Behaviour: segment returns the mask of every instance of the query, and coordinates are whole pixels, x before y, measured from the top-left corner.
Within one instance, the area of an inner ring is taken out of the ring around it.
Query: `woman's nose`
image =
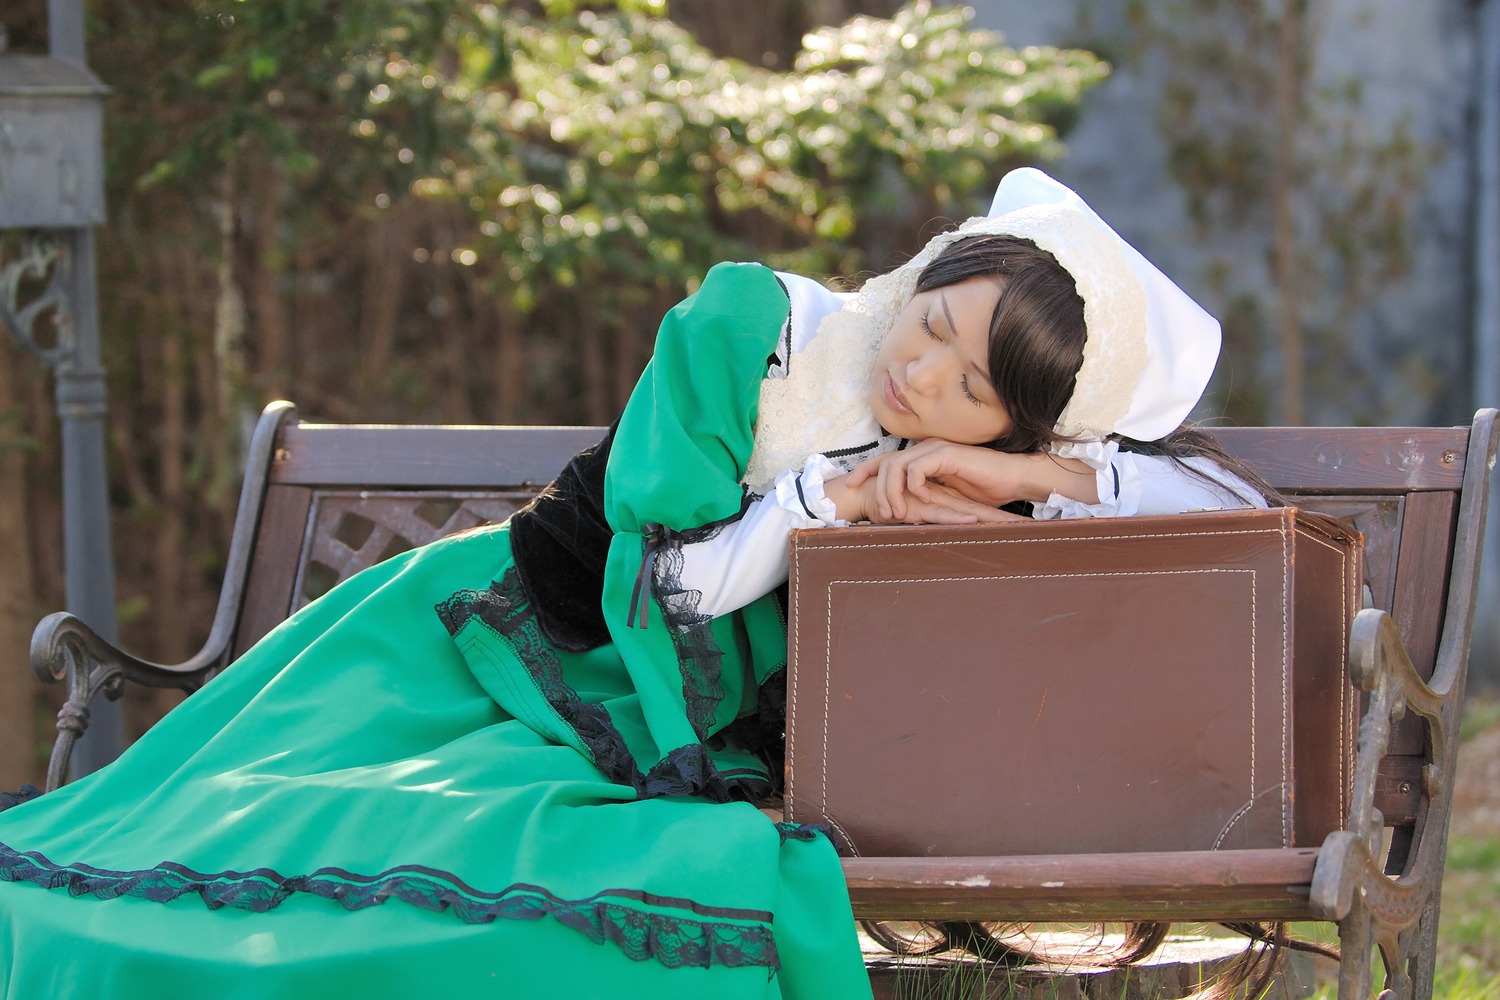
[[[921,353],[910,361],[907,367],[907,382],[911,387],[924,394],[930,393],[941,381],[945,361],[940,350],[931,350]]]

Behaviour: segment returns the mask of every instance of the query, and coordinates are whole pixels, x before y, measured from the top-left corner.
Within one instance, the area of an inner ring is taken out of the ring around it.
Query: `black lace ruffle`
[[[485,591],[467,590],[458,592],[436,609],[451,635],[456,635],[475,617],[510,643],[544,698],[579,735],[596,764],[613,782],[638,786],[641,775],[623,738],[603,705],[584,702],[565,680],[557,652],[544,636],[530,604],[525,600],[518,575],[513,567]]]
[[[790,840],[794,840],[803,842],[815,840],[820,836],[830,838],[830,829],[824,826],[803,824],[783,821],[775,823],[782,843]]]
[[[105,899],[129,896],[163,903],[196,893],[210,910],[228,907],[256,912],[266,912],[298,892],[333,900],[351,912],[397,899],[427,911],[447,912],[466,923],[488,923],[500,919],[534,920],[549,916],[598,943],[611,942],[636,961],[654,959],[667,967],[760,966],[775,970],[780,966],[770,928],[770,912],[707,906],[689,900],[657,896],[635,890],[607,890],[581,900],[565,900],[540,887],[518,883],[494,894],[472,888],[450,873],[418,866],[400,866],[370,877],[328,867],[300,876],[284,876],[270,869],[200,873],[180,864],[166,863],[144,870],[116,871],[81,865],[57,865],[37,852],[20,852],[0,843],[0,881],[24,883]]]
[[[544,698],[578,734],[598,768],[613,782],[630,786],[643,798],[671,795],[697,796],[720,802],[753,799],[769,794],[772,786],[764,774],[740,772],[731,777],[720,773],[703,744],[694,742],[674,749],[648,771],[643,773],[603,704],[584,702],[564,678],[558,654],[540,630],[513,567],[484,591],[462,590],[436,608],[451,635],[456,635],[475,617],[511,644]]]
[[[660,551],[655,563],[653,589],[672,639],[682,679],[682,690],[688,719],[699,740],[703,740],[713,727],[718,708],[725,694],[722,682],[722,652],[713,635],[710,616],[698,613],[702,592],[682,588],[680,578],[683,562],[681,537],[673,537]]]
[[[0,812],[35,798],[42,794],[41,790],[30,784],[24,784],[17,792],[0,792]]]
[[[715,749],[734,747],[758,757],[763,763],[767,774],[772,775],[772,794],[779,793],[781,776],[785,773],[785,732],[786,672],[784,663],[760,685],[757,695],[757,709],[752,713],[738,718],[708,740],[707,745]]]

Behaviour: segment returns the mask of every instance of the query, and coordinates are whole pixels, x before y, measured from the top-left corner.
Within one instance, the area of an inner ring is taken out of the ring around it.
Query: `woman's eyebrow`
[[[950,334],[957,334],[957,327],[946,300],[945,293],[940,291],[938,295],[938,301],[942,311],[946,319]]]
[[[945,293],[940,291],[937,296],[938,302],[945,317],[950,335],[957,339],[958,329],[947,303]],[[965,363],[988,384],[991,380],[986,364],[978,363],[964,355]]]

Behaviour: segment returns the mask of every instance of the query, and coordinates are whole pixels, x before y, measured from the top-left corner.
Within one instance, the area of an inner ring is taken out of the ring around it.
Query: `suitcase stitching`
[[[819,550],[860,549],[895,547],[921,547],[1026,544],[1043,544],[1069,542],[1094,541],[1099,539],[1084,537],[1060,537],[1052,538],[981,539],[961,540],[930,540],[907,542],[862,541],[854,544],[816,545]],[[1249,530],[1200,531],[1194,532],[1167,532],[1117,535],[1112,537],[1116,539],[1142,540],[1168,538],[1182,538],[1213,537],[1227,535],[1242,537],[1268,533],[1284,534],[1278,529],[1255,529]]]
[[[824,587],[825,603],[825,648],[823,685],[824,693],[824,710],[820,735],[821,767],[821,797],[817,808],[822,817],[839,831],[854,854],[859,855],[850,836],[829,814],[827,799],[829,704],[831,688],[832,590],[837,585],[906,584],[937,582],[974,582],[990,580],[1093,578],[1120,576],[1156,576],[1210,573],[1247,573],[1250,578],[1252,609],[1255,605],[1258,573],[1253,569],[1235,569],[1219,567],[1203,567],[1195,569],[1116,571],[1093,573],[1010,574],[977,576],[873,579],[861,578],[828,580]],[[1258,636],[1256,615],[1250,615],[1250,687],[1251,724],[1250,745],[1250,801],[1232,817],[1215,842],[1215,850],[1226,833],[1253,806],[1257,796],[1255,780],[1256,766],[1256,693],[1258,685],[1255,667]],[[1283,844],[1286,845],[1285,746],[1283,739],[1283,780],[1277,784],[1283,789]],[[1227,534],[1242,535],[1265,532],[1215,532],[1199,534]],[[826,548],[865,548],[869,546],[827,546]],[[1164,537],[1181,537],[1181,533],[1173,533]]]

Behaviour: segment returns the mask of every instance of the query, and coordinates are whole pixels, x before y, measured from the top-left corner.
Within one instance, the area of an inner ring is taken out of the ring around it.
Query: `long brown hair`
[[[1052,255],[1025,239],[1004,234],[968,237],[949,244],[919,275],[916,290],[920,293],[979,277],[1003,277],[1004,283],[992,317],[987,357],[991,381],[1014,426],[992,446],[1008,452],[1035,452],[1063,439],[1053,429],[1073,391],[1086,336],[1082,299],[1078,296],[1073,278]]]
[[[920,293],[979,277],[1000,277],[1005,280],[991,320],[988,360],[992,385],[1012,420],[1013,428],[990,446],[1006,452],[1031,453],[1071,440],[1054,429],[1073,392],[1087,334],[1083,303],[1072,276],[1053,256],[1028,239],[1002,234],[966,237],[952,242],[920,272],[915,290]],[[1255,500],[1184,461],[1190,458],[1208,458],[1244,482],[1272,505],[1281,505],[1283,499],[1262,477],[1227,454],[1209,432],[1187,423],[1160,440],[1144,442],[1112,434],[1123,450],[1167,457],[1208,485],[1228,489],[1247,504]]]

